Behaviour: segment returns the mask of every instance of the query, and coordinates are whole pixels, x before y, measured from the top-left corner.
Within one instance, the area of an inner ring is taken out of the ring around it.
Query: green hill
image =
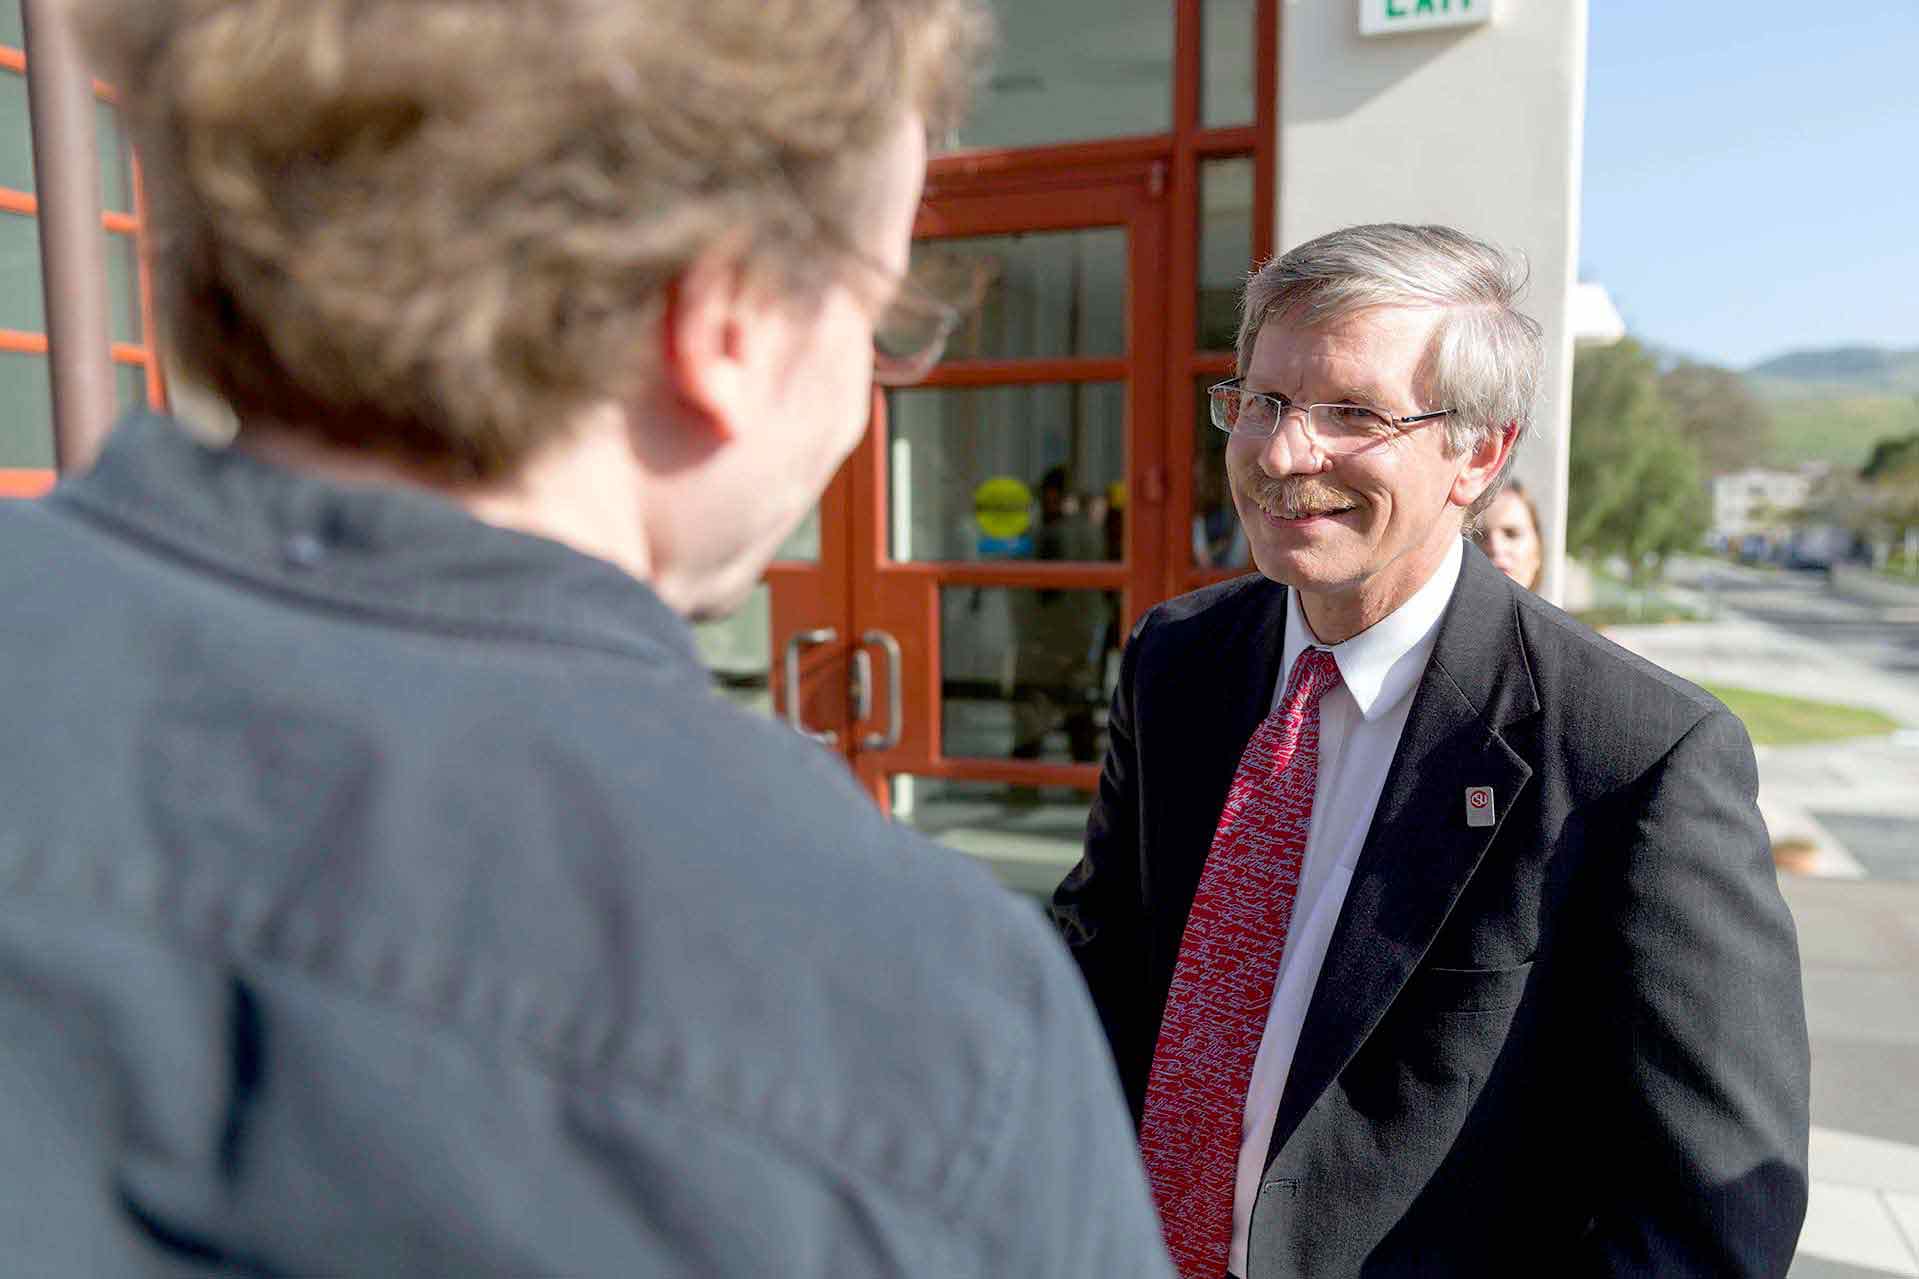
[[[1825,350],[1788,352],[1751,367],[1744,373],[1749,386],[1767,405],[1773,417],[1773,446],[1765,462],[1786,465],[1807,461],[1826,461],[1853,468],[1863,464],[1877,440],[1919,432],[1919,351],[1864,347],[1844,347]]]
[[[1747,375],[1763,393],[1785,396],[1838,393],[1919,394],[1919,350],[1900,351],[1869,347],[1844,347],[1825,350],[1788,352],[1748,368]]]
[[[1765,393],[1773,419],[1773,448],[1769,461],[1787,465],[1805,461],[1827,461],[1854,469],[1864,464],[1877,440],[1919,432],[1919,399],[1912,396],[1860,395],[1825,398],[1771,399]]]

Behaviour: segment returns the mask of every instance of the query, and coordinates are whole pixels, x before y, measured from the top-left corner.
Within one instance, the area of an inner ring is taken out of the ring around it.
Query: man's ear
[[[1517,422],[1510,422],[1499,431],[1483,439],[1467,453],[1464,465],[1456,477],[1449,496],[1452,503],[1462,508],[1469,507],[1500,474],[1516,445],[1519,431]]]
[[[702,254],[668,285],[659,329],[660,369],[663,385],[693,420],[703,425],[717,441],[731,441],[747,413],[754,394],[750,345],[743,323],[744,271],[736,256],[715,247]]]

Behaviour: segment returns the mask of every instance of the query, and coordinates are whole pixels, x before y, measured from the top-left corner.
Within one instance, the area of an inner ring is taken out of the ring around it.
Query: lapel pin
[[[1468,787],[1465,792],[1466,821],[1467,827],[1491,827],[1496,824],[1493,788],[1488,786]]]

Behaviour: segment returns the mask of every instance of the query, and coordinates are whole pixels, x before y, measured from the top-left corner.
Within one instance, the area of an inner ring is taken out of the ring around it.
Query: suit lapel
[[[1170,773],[1180,778],[1179,786],[1161,794],[1156,809],[1160,819],[1153,847],[1182,851],[1183,855],[1158,862],[1154,895],[1165,904],[1177,904],[1180,926],[1191,904],[1240,755],[1257,727],[1269,712],[1283,652],[1287,604],[1286,589],[1264,579],[1247,585],[1231,625],[1209,636],[1202,652],[1182,652],[1166,686],[1179,688],[1166,720],[1171,731],[1162,738],[1180,753]],[[1165,977],[1170,981],[1172,957],[1167,956]]]
[[[1512,588],[1475,548],[1468,546],[1458,585],[1419,685],[1325,959],[1282,1097],[1267,1162],[1284,1146],[1304,1116],[1376,1026],[1428,949],[1498,831],[1465,825],[1466,788],[1492,786],[1497,819],[1503,822],[1532,771],[1504,742],[1498,729],[1538,711],[1538,702],[1518,638]]]

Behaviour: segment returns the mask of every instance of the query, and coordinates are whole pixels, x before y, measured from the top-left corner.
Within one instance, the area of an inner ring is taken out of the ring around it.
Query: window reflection
[[[725,616],[697,624],[692,630],[699,653],[721,695],[750,712],[771,717],[773,709],[770,681],[773,659],[771,644],[771,588],[761,582],[736,610]]]
[[[1115,560],[1123,553],[1126,384],[1114,382],[893,391],[888,398],[891,556],[897,560],[973,561],[1003,559]],[[1042,502],[1054,503],[1050,517]]]
[[[114,369],[117,409],[122,414],[147,407],[147,374],[145,365],[115,362]]]
[[[1212,427],[1208,417],[1207,388],[1222,378],[1206,376],[1195,383],[1195,412],[1191,538],[1192,564],[1200,568],[1247,568],[1251,562],[1248,545],[1231,496],[1225,461],[1226,435]]]
[[[942,753],[952,757],[980,757],[1068,763],[1095,763],[1103,756],[1106,705],[1117,669],[1119,602],[1117,594],[1084,589],[945,587],[941,593],[941,672],[943,707]]]
[[[1021,147],[1098,138],[1158,133],[1172,128],[1173,6],[1161,0],[994,0],[1000,35],[994,74],[981,88],[958,142],[965,147]]]
[[[948,342],[944,359],[976,360],[1123,355],[1127,347],[1126,231],[1121,227],[922,241],[915,244],[912,269],[916,282],[930,292],[964,306],[969,318]]]
[[[144,343],[144,331],[140,304],[138,250],[134,236],[109,231],[105,236],[105,259],[112,338],[116,342],[139,345]]]
[[[1090,799],[1088,792],[1064,787],[1013,787],[997,783],[897,775],[890,780],[893,815],[938,842],[983,861],[1007,888],[1045,900],[1080,856]]]
[[[95,101],[96,143],[100,168],[102,206],[109,211],[132,214],[135,206],[131,163],[132,153],[120,125],[117,110],[111,103]]]
[[[1201,124],[1208,128],[1248,124],[1254,121],[1255,62],[1257,50],[1254,0],[1205,0],[1202,16],[1202,47],[1203,55]]]
[[[0,210],[0,328],[42,333],[45,328],[38,224],[36,218]]]
[[[51,392],[47,358],[41,355],[0,350],[0,405],[5,405],[7,411],[0,414],[0,468],[42,469],[54,466]]]
[[[1232,350],[1236,336],[1240,295],[1252,265],[1254,162],[1249,156],[1202,162],[1200,170],[1200,239],[1196,346],[1202,350]]]
[[[36,189],[32,150],[32,135],[28,125],[28,93],[24,74],[0,67],[0,187],[30,193]]]

